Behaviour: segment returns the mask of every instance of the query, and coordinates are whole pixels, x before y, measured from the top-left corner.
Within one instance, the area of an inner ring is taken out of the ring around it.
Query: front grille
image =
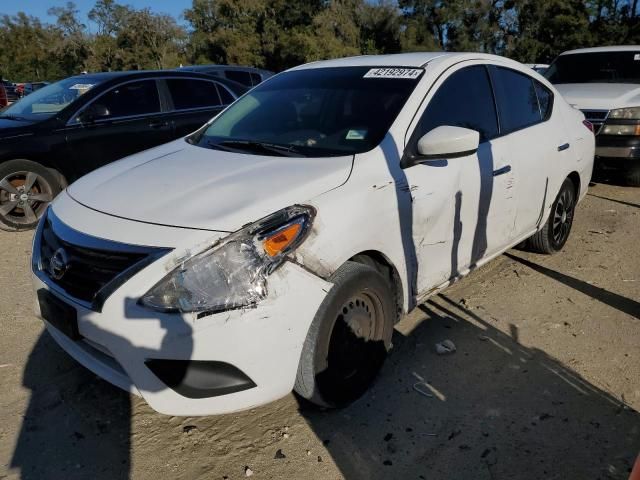
[[[607,118],[609,114],[609,110],[586,110],[581,110],[585,116],[586,120],[593,124],[594,128],[594,133],[597,134],[599,133]]]
[[[39,257],[34,267],[41,278],[55,289],[95,310],[100,310],[105,299],[118,287],[134,274],[169,250],[146,247],[139,247],[103,240],[80,233],[65,225],[49,210],[37,233],[37,241],[39,245],[33,247],[39,251]]]

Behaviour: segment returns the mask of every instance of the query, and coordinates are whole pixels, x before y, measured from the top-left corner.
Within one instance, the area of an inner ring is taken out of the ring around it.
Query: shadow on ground
[[[129,478],[130,462],[130,443],[131,399],[129,394],[110,385],[79,365],[58,346],[48,333],[44,332],[37,341],[25,367],[23,378],[23,386],[31,391],[29,404],[26,410],[10,467],[19,470],[21,479],[45,480],[50,479],[84,479],[95,478],[119,480]]]
[[[393,352],[373,390],[346,410],[321,412],[301,404],[301,413],[310,427],[324,444],[343,476],[348,479],[438,479],[461,478],[486,479],[512,478],[535,479],[626,479],[640,446],[640,415],[545,353],[519,344],[517,327],[513,324],[508,336],[493,326],[495,319],[484,317],[481,309],[468,309],[464,303],[441,293],[424,304],[403,325],[405,335],[395,332]],[[74,363],[46,333],[41,336],[28,360],[23,383],[32,393],[11,464],[26,479],[130,479],[131,419],[131,398]],[[434,353],[434,343],[448,338],[454,341],[458,351],[441,357]]]
[[[599,183],[614,186],[630,187],[629,181],[627,177],[627,173],[625,169],[606,170],[595,168],[593,173],[592,180],[593,183]]]
[[[509,336],[492,326],[492,320],[441,293],[420,306],[424,319],[406,337],[396,332],[393,352],[375,388],[354,406],[340,412],[320,412],[301,406],[307,422],[325,444],[346,479],[438,479],[461,478],[486,479],[568,479],[627,478],[640,446],[640,414],[592,384],[542,351],[519,344],[517,327],[512,324]],[[453,340],[458,350],[453,355],[437,356],[433,344],[448,338]]]

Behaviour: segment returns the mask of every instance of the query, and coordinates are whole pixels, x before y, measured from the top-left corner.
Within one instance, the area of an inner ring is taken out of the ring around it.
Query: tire
[[[626,173],[626,182],[629,186],[640,187],[640,166],[632,166]]]
[[[537,232],[527,240],[527,248],[537,253],[552,254],[559,252],[565,245],[569,237],[575,213],[575,209],[577,197],[577,193],[573,183],[568,177],[563,183],[559,192],[552,206],[550,215],[542,229]]]
[[[391,339],[395,317],[397,310],[389,281],[372,266],[349,261],[337,270],[328,280],[334,284],[316,313],[306,338],[300,360],[294,389],[298,395],[319,406],[333,408],[346,406],[360,397],[374,381],[386,358]]]
[[[49,169],[32,161],[20,159],[0,163],[0,229],[11,231],[34,229],[40,218],[44,213],[48,205],[60,191],[60,184],[56,177]]]

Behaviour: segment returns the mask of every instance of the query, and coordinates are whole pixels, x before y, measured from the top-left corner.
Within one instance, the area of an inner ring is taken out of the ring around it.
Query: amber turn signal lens
[[[302,226],[300,223],[294,223],[274,233],[265,239],[263,245],[265,251],[269,256],[274,257],[288,247],[297,237],[301,230]]]

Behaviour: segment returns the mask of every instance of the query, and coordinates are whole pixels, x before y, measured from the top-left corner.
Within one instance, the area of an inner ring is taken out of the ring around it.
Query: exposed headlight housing
[[[608,115],[608,119],[638,120],[640,120],[640,107],[630,107],[626,108],[623,108],[611,110]]]
[[[282,210],[249,225],[221,240],[202,252],[186,259],[159,282],[140,299],[140,303],[150,309],[166,312],[185,312],[210,313],[253,305],[265,297],[267,292],[266,278],[283,262],[286,256],[303,242],[310,228],[315,212],[312,207],[296,205]]]

